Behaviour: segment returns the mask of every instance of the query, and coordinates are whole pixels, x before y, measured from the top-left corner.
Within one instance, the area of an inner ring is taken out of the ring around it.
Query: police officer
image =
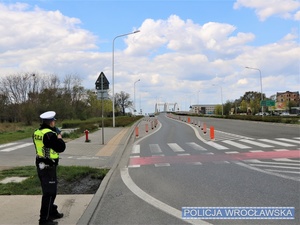
[[[35,146],[36,152],[36,164],[38,176],[40,180],[42,189],[42,199],[41,203],[39,225],[53,225],[58,224],[55,220],[63,217],[63,213],[58,213],[57,207],[54,203],[57,193],[57,179],[56,168],[58,165],[59,158],[59,154],[65,150],[66,146],[64,142],[60,133],[59,129],[55,127],[55,117],[56,113],[53,111],[48,111],[40,115],[42,122],[39,129],[36,130],[33,135],[33,141]]]

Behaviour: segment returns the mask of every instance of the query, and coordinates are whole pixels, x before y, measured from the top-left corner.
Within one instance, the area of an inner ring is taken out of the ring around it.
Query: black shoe
[[[52,220],[53,220],[62,218],[64,215],[63,213],[58,213],[58,212],[55,214],[53,214],[48,217]]]
[[[40,220],[39,223],[39,225],[58,225],[58,222],[56,222],[52,220]]]

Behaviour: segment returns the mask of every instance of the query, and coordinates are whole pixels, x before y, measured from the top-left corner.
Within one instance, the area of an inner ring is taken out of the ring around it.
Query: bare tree
[[[128,108],[132,107],[133,104],[132,101],[129,100],[130,96],[129,94],[122,91],[120,93],[116,93],[115,95],[115,99],[116,107],[118,107],[121,111],[122,109],[122,114],[125,115],[125,109]]]

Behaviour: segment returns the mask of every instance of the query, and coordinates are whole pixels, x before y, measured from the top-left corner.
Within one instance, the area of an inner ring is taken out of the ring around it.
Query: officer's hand
[[[56,136],[60,139],[63,137],[61,136],[63,135],[59,134]]]

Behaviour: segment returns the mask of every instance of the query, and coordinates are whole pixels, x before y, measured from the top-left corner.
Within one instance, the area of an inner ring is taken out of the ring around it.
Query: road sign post
[[[107,88],[108,90],[109,88],[109,83],[104,73],[102,72],[101,72],[98,78],[95,83],[97,92],[97,99],[101,99],[102,117],[101,122],[102,120],[102,144],[104,144],[104,107],[103,100],[108,98]],[[99,95],[100,93],[100,97]]]

